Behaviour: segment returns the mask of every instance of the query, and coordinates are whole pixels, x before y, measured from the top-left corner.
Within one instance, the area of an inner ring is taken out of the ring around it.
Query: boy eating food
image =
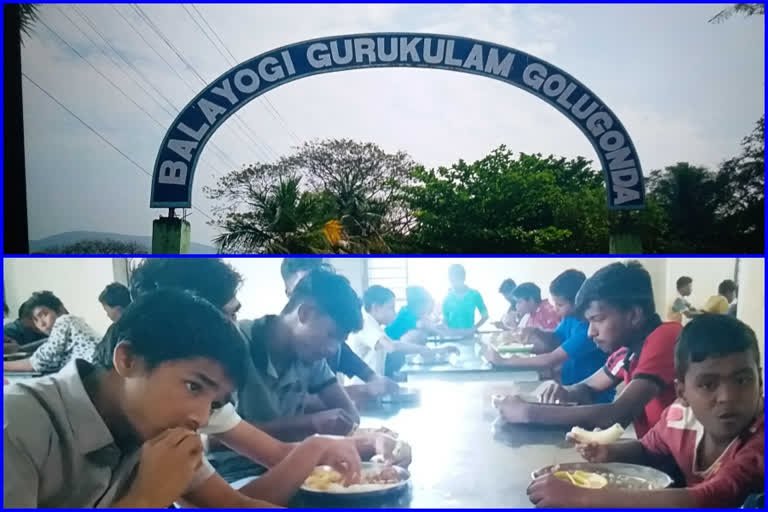
[[[687,508],[712,507],[739,507],[750,494],[764,492],[764,416],[760,356],[756,337],[752,329],[731,316],[706,314],[693,320],[683,329],[675,350],[676,388],[678,400],[665,410],[659,422],[641,440],[606,444],[578,444],[577,449],[589,462],[622,462],[676,469],[683,477],[685,487],[656,490],[581,489],[550,475],[535,480],[527,490],[531,501],[541,507],[561,506],[572,507],[625,507],[629,506]]]
[[[78,358],[55,375],[7,386],[4,391],[4,507],[26,507],[110,507],[153,508],[168,507],[183,496],[197,507],[236,506],[264,507],[270,504],[248,498],[230,488],[203,459],[200,438],[196,431],[208,423],[210,412],[224,404],[235,387],[245,380],[245,350],[237,327],[209,302],[180,291],[162,291],[145,296],[126,312],[119,324],[119,340],[112,361],[105,369]],[[197,496],[197,487],[213,479],[219,480],[218,495]]]

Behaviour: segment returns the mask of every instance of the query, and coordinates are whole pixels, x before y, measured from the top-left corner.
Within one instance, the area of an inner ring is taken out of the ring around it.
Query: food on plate
[[[339,472],[327,467],[319,467],[314,469],[304,483],[304,487],[310,490],[337,493],[348,493],[365,492],[388,489],[395,486],[400,483],[400,478],[396,470],[392,466],[371,470],[363,470],[359,482],[349,485],[345,485],[343,476]]]
[[[615,442],[623,435],[624,431],[623,427],[618,422],[608,429],[595,431],[589,431],[579,427],[573,427],[567,436],[569,438],[578,443],[587,444],[595,443],[598,444],[609,444]]]
[[[567,481],[576,486],[591,489],[600,489],[604,487],[608,484],[607,478],[597,473],[579,470],[575,470],[573,471],[555,471],[553,475],[562,480]]]

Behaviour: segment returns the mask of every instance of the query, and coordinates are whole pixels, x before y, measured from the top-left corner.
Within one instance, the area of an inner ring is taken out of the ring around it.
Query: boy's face
[[[132,356],[121,343],[117,348],[115,354],[115,369],[123,378],[123,412],[140,439],[144,441],[151,439],[170,428],[181,427],[195,431],[207,424],[212,410],[225,404],[233,390],[233,384],[222,367],[218,362],[203,357],[166,362],[149,371],[142,359]]]
[[[462,273],[458,272],[449,272],[449,281],[452,288],[460,288],[464,285],[465,281],[465,277]]]
[[[679,292],[682,296],[686,297],[691,295],[692,293],[692,283],[689,283],[679,288]]]
[[[297,321],[294,327],[293,332],[295,342],[294,349],[298,358],[305,362],[313,362],[333,356],[339,349],[342,343],[347,339],[349,332],[340,329],[330,316],[320,311],[307,302],[298,306],[296,317]]]
[[[566,299],[560,296],[552,295],[552,298],[554,305],[556,311],[561,318],[568,316],[573,312],[573,303]]]
[[[754,354],[749,351],[718,357],[708,358],[701,362],[690,362],[682,383],[676,382],[678,396],[689,406],[706,431],[717,440],[730,440],[748,427],[757,413],[761,397],[760,377]]]
[[[635,307],[625,311],[616,308],[602,301],[592,301],[584,314],[585,318],[589,323],[588,335],[603,352],[611,353],[623,346],[627,345],[634,341],[636,337],[635,333],[642,327],[643,315],[639,308]]]
[[[374,304],[371,308],[370,314],[380,325],[388,325],[392,323],[396,317],[395,304],[394,299],[382,304]]]
[[[106,304],[102,304],[103,308],[107,315],[109,319],[113,322],[117,322],[120,318],[124,310],[122,306],[116,306],[112,307]]]
[[[59,315],[56,311],[46,306],[36,306],[32,312],[32,316],[35,328],[42,333],[49,335],[50,334],[55,322]]]
[[[521,314],[532,314],[538,309],[538,305],[534,299],[528,299],[516,298],[516,311]]]

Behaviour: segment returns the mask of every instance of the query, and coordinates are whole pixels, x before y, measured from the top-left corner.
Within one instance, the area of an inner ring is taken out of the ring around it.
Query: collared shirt
[[[374,317],[368,312],[363,309],[363,328],[359,331],[350,335],[348,339],[348,344],[353,351],[376,373],[380,375],[384,374],[385,366],[386,352],[377,346],[378,342],[386,336],[384,329]]]
[[[109,507],[124,495],[135,477],[140,454],[139,448],[123,454],[85,389],[82,378],[94,369],[87,361],[77,360],[68,365],[57,374],[16,383],[4,388],[4,508],[78,508]],[[206,463],[197,473],[188,491],[203,482],[213,474],[211,466]]]
[[[469,329],[473,327],[475,323],[475,309],[482,315],[487,314],[487,309],[483,301],[481,294],[476,290],[468,288],[464,294],[459,295],[453,290],[449,291],[443,303],[442,309],[444,321],[449,328],[460,329]]]
[[[40,346],[29,359],[34,370],[40,372],[56,372],[73,360],[80,359],[93,362],[95,349],[101,339],[90,326],[82,318],[68,314],[57,317],[47,341]]]
[[[604,370],[614,381],[618,385],[621,381],[627,386],[633,379],[646,379],[659,385],[659,393],[648,402],[641,413],[633,422],[637,436],[641,437],[658,422],[663,412],[676,398],[674,383],[676,376],[674,365],[674,352],[676,343],[682,328],[681,324],[674,322],[661,323],[657,315],[652,323],[659,326],[647,335],[640,347],[622,347],[608,357]]]
[[[276,316],[267,316],[254,321],[240,321],[240,328],[245,335],[248,355],[246,383],[237,390],[235,408],[225,407],[213,413],[203,433],[221,433],[235,426],[238,420],[234,413],[244,420],[254,424],[272,421],[280,418],[303,415],[305,400],[308,394],[317,392],[338,381],[325,359],[310,363],[294,360],[282,372],[278,372],[270,357],[267,343],[277,320]],[[225,479],[232,480],[233,471],[243,467],[254,472],[260,470],[253,462],[222,446],[212,446],[209,459],[217,470]]]
[[[696,418],[691,408],[678,401],[668,407],[660,420],[640,441],[647,452],[659,459],[672,457],[685,478],[685,484],[694,499],[696,506],[701,508],[722,507],[739,507],[751,493],[764,492],[764,414],[762,410],[750,425],[732,441],[719,457],[707,468],[700,468],[697,462],[700,444],[704,436],[704,427]]]

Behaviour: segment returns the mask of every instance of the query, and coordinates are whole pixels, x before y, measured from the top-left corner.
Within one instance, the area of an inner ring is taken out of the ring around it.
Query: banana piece
[[[624,431],[623,427],[618,422],[611,427],[607,429],[599,431],[589,431],[579,427],[573,427],[570,432],[570,437],[578,443],[583,444],[588,444],[592,443],[601,444],[610,444],[615,442],[623,435]]]
[[[567,481],[576,486],[584,488],[595,489],[600,489],[608,485],[608,481],[604,476],[591,472],[578,470],[574,471],[558,471],[554,473],[554,476],[560,479]]]

